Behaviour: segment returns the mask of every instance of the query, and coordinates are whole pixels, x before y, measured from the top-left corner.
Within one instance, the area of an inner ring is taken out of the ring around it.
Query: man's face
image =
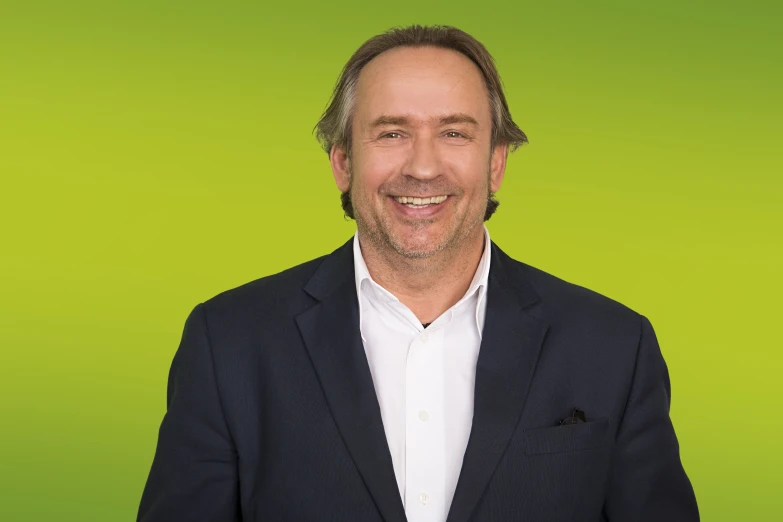
[[[379,55],[364,67],[359,77],[352,127],[352,153],[350,159],[337,147],[332,150],[331,159],[338,187],[343,191],[350,190],[355,219],[362,235],[381,248],[389,247],[408,258],[429,257],[448,248],[459,248],[468,238],[480,233],[489,193],[499,189],[505,166],[506,146],[491,148],[492,125],[488,94],[481,72],[468,58],[458,52],[437,48],[396,48]]]

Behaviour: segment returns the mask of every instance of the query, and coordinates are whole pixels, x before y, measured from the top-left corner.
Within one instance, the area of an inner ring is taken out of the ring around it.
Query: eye
[[[401,134],[396,132],[389,132],[380,136],[380,138],[391,139],[397,139],[401,137]]]
[[[447,137],[454,138],[463,138],[466,137],[462,134],[456,131],[448,131],[446,134]]]

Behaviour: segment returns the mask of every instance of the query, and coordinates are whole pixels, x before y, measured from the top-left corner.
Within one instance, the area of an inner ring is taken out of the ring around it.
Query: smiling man
[[[356,219],[358,234],[332,254],[228,291],[196,306],[188,319],[169,377],[168,409],[160,429],[158,446],[139,510],[139,521],[476,521],[696,521],[699,517],[693,490],[680,462],[678,443],[669,417],[670,389],[667,370],[649,320],[618,303],[510,258],[491,241],[484,223],[494,213],[508,153],[528,140],[511,118],[494,63],[485,48],[471,36],[455,28],[414,26],[390,31],[366,41],[347,62],[316,132],[328,155],[346,215]]]

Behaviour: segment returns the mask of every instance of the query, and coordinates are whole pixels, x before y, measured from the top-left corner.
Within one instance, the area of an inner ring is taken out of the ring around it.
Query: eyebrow
[[[450,115],[440,118],[440,124],[444,125],[460,123],[465,123],[473,125],[478,127],[478,122],[474,118],[469,115],[462,113],[458,113]]]
[[[461,123],[466,123],[476,126],[480,126],[474,117],[464,113],[456,113],[433,119],[437,119],[440,125],[445,125]],[[401,116],[381,115],[373,121],[370,125],[371,128],[387,125],[406,125],[410,123],[410,119],[406,116]]]

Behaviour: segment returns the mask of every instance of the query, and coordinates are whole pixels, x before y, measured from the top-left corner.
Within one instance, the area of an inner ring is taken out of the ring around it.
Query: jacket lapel
[[[544,319],[538,297],[518,273],[519,265],[492,243],[491,263],[488,283],[486,316],[476,371],[473,424],[447,522],[466,522],[470,519],[512,436],[521,414],[548,325]]]
[[[360,334],[358,304],[354,276],[352,242],[348,242],[331,255],[327,256],[305,287],[305,291],[320,302],[297,317],[297,322],[335,422],[349,452],[382,517],[388,522],[404,522],[406,518],[395,475],[372,378]]]

